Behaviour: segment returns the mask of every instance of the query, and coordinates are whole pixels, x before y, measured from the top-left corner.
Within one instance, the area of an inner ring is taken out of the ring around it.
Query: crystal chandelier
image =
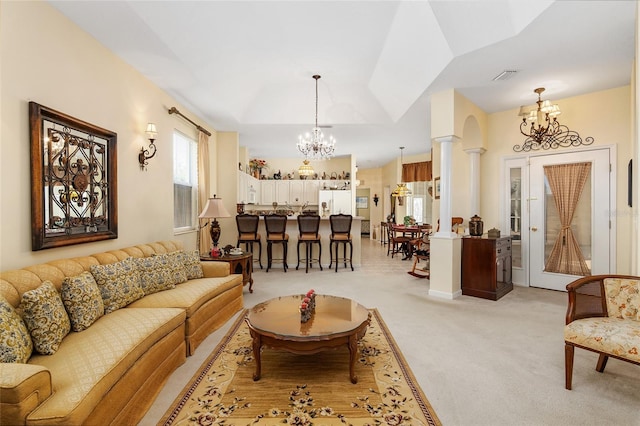
[[[318,80],[322,77],[319,75],[314,75],[313,77],[316,81],[315,114],[315,126],[312,130],[311,134],[307,133],[299,136],[297,144],[298,150],[304,155],[306,159],[311,159],[315,160],[328,159],[334,155],[335,145],[336,140],[331,135],[326,141],[323,133],[318,125]]]
[[[586,145],[590,145],[594,141],[592,137],[588,137],[583,141],[579,134],[558,122],[557,116],[561,114],[560,108],[557,104],[553,104],[548,100],[542,101],[541,95],[545,90],[545,88],[538,88],[533,91],[538,95],[537,108],[530,110],[524,106],[520,107],[519,116],[523,117],[520,127],[520,131],[526,138],[522,145],[516,145],[512,148],[517,152],[544,149],[554,149],[560,147],[564,147]]]

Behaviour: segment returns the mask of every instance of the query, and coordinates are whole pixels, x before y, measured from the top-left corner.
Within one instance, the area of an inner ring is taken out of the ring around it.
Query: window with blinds
[[[198,179],[197,174],[197,142],[178,132],[174,132],[173,144],[174,154],[173,169],[174,195],[174,232],[176,233],[194,230],[197,226],[197,183]]]

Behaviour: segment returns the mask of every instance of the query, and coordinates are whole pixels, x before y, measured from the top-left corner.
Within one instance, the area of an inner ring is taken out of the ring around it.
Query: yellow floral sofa
[[[578,279],[567,286],[569,300],[564,331],[565,349],[565,388],[571,391],[574,351],[576,347],[599,353],[599,357],[596,367],[597,372],[603,372],[609,357],[618,359],[640,365],[640,277],[617,275],[596,275]]]
[[[0,357],[0,424],[64,425],[95,424],[136,424],[144,415],[169,376],[211,332],[217,329],[243,307],[242,275],[230,274],[228,262],[200,262],[196,252],[185,252],[180,241],[162,241],[76,258],[64,259],[0,273]]]

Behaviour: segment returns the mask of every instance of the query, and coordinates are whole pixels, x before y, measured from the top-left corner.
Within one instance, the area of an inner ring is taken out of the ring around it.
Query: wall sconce
[[[149,149],[145,149],[142,147],[140,152],[138,158],[140,164],[141,170],[146,170],[146,166],[149,164],[147,160],[154,157],[156,153],[156,147],[154,143],[157,132],[156,125],[153,123],[148,123],[147,125],[146,132],[148,136],[150,142]]]
[[[377,206],[379,201],[379,197],[376,195],[378,194],[374,194],[373,200],[376,206]]]

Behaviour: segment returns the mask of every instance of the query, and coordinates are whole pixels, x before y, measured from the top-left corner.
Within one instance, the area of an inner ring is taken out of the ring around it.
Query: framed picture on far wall
[[[436,199],[440,199],[440,177],[436,177],[435,179],[434,177],[434,198]]]
[[[363,209],[367,209],[368,207],[368,197],[364,196],[356,196],[356,208]]]

